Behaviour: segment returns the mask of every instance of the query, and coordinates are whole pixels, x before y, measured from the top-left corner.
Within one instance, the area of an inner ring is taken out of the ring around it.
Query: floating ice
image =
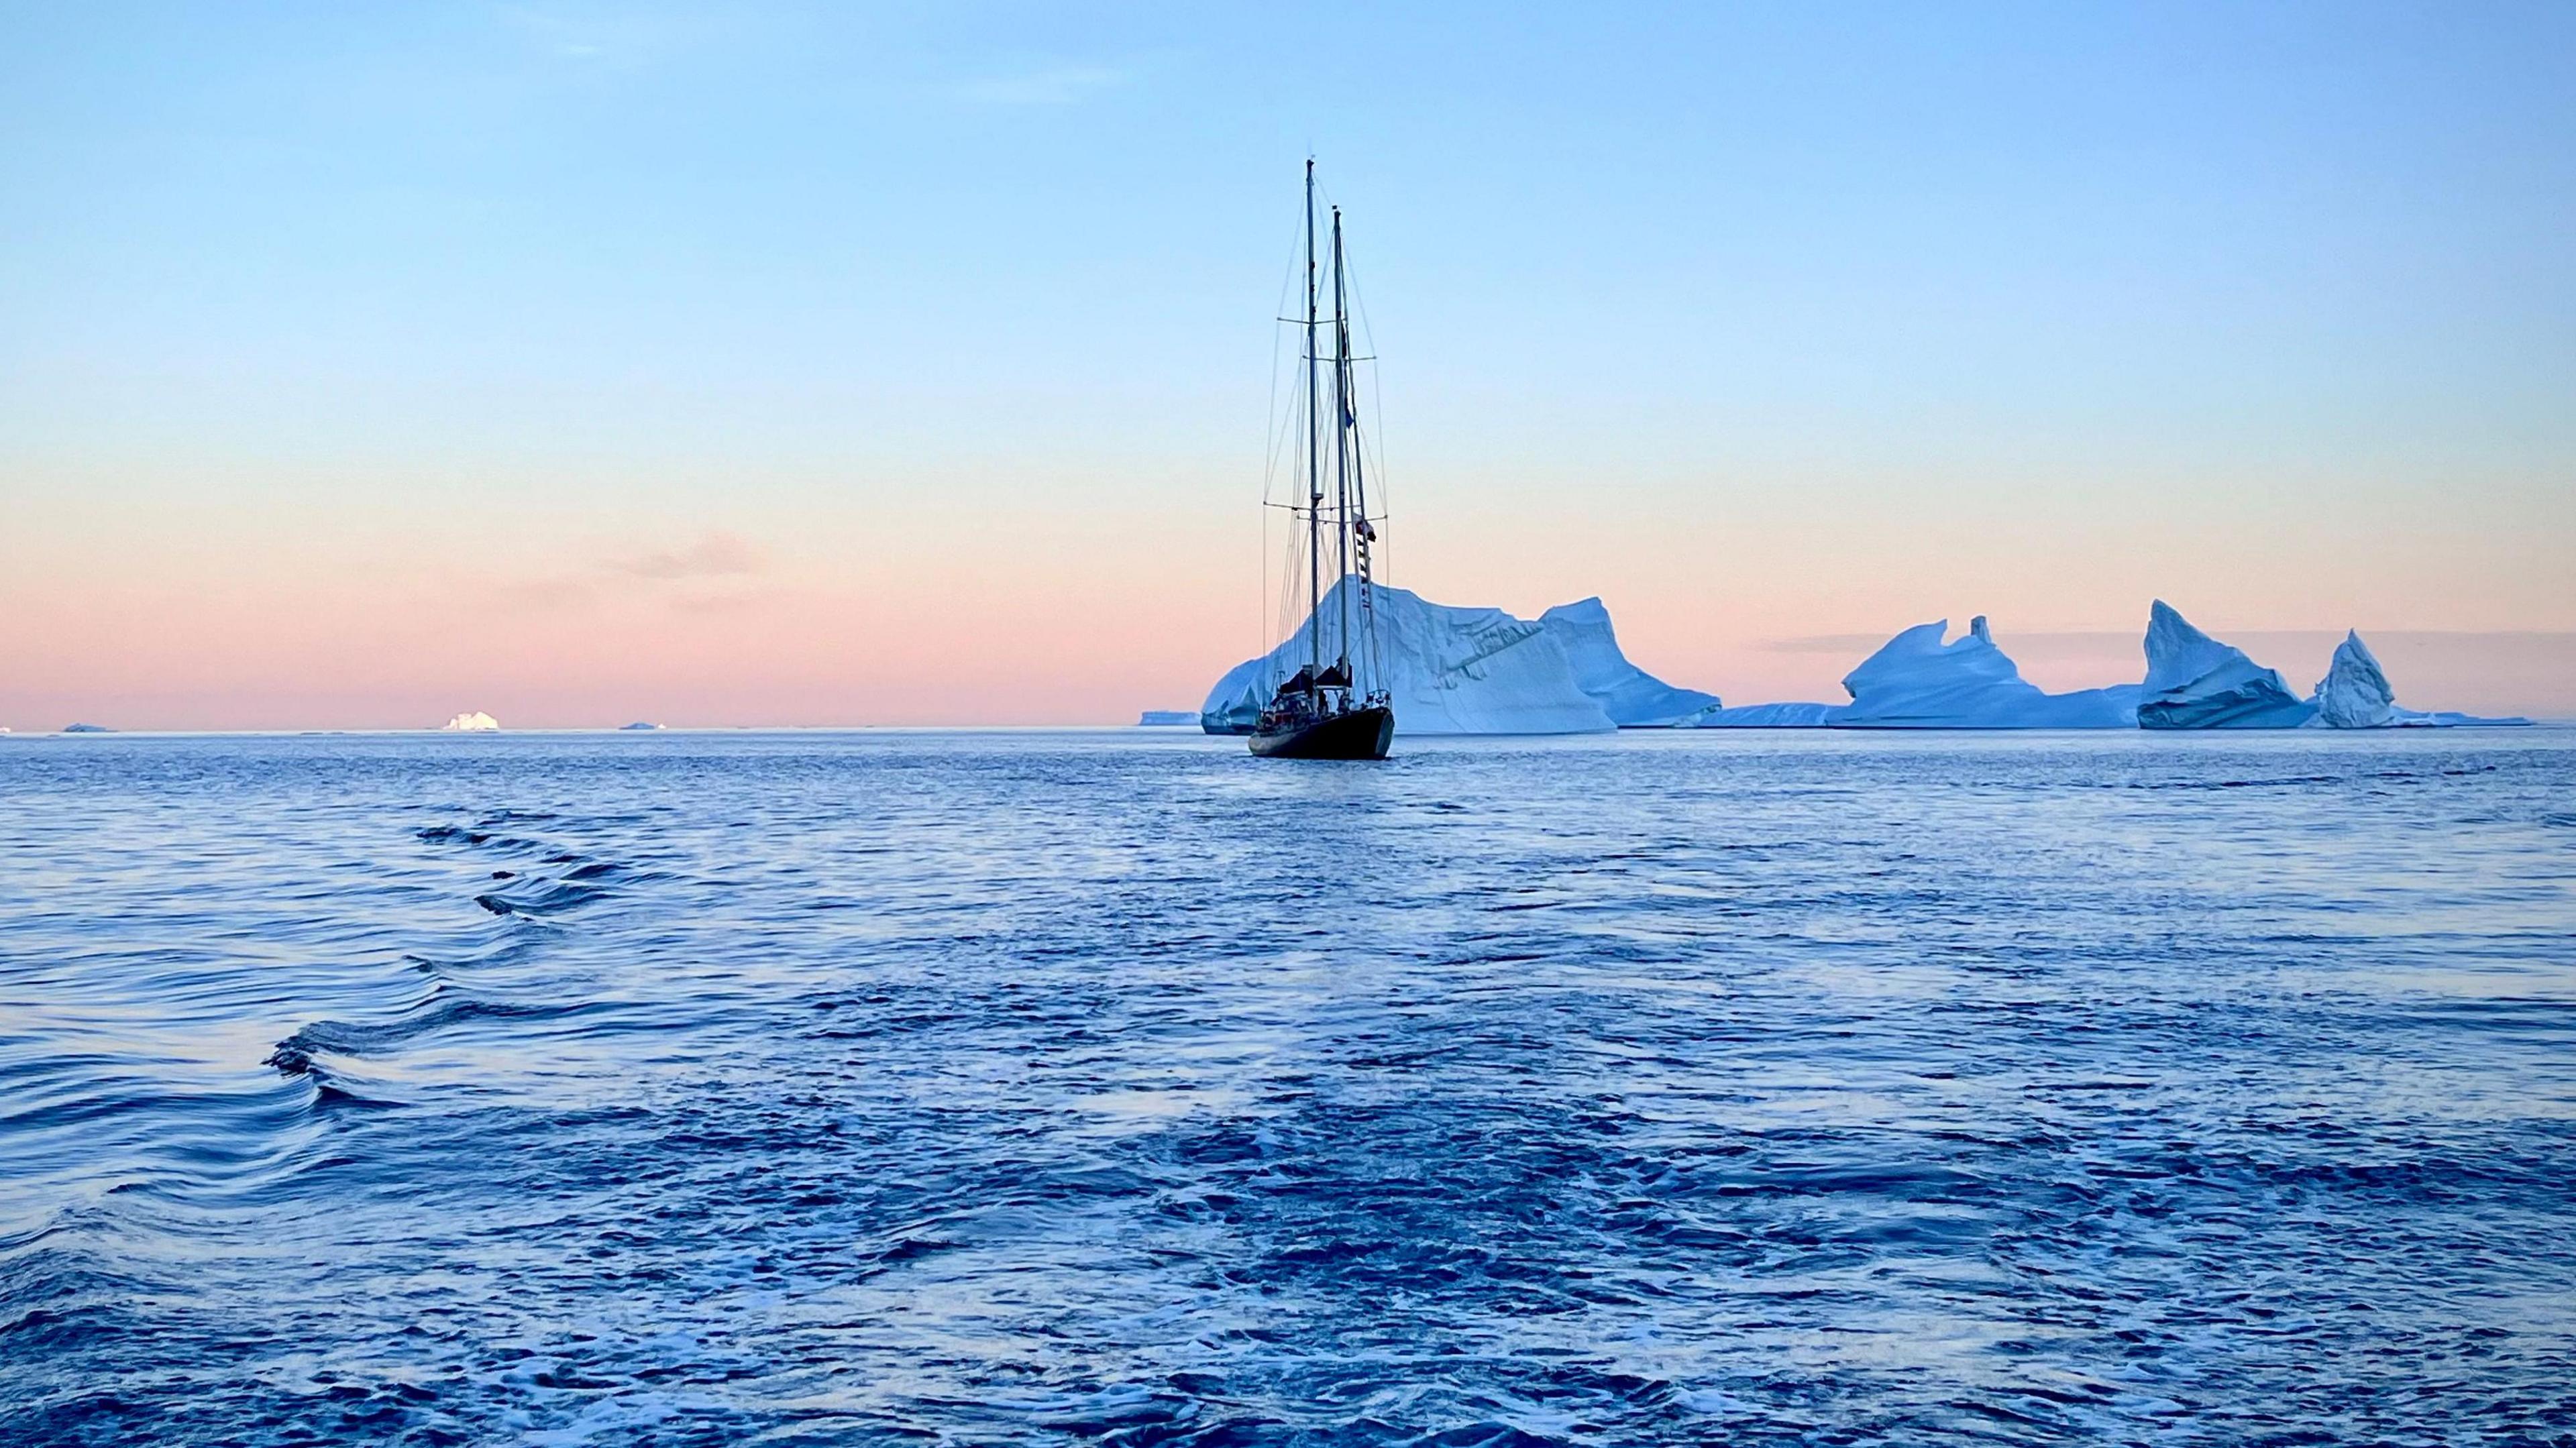
[[[2155,600],[2144,642],[2148,670],[2136,720],[2142,728],[2297,728],[2316,715],[2317,705],[2294,696],[2277,671],[2258,666],[2242,651],[2203,634],[2163,600]]]
[[[1143,711],[1138,722],[1140,727],[1184,726],[1199,724],[1200,716],[1197,712],[1185,710],[1149,710]]]
[[[440,728],[444,731],[459,732],[497,731],[501,727],[492,715],[478,711],[458,713]]]
[[[646,721],[634,721],[619,727],[621,732],[636,731],[659,731],[664,727],[657,723]],[[497,727],[497,723],[490,727]]]
[[[2319,683],[2312,701],[2316,709],[2314,723],[2327,727],[2348,728],[2492,726],[2522,726],[2531,721],[2520,717],[2486,718],[2448,711],[2413,711],[2395,706],[2394,692],[2379,661],[2355,631],[2348,631],[2346,639],[2336,648],[2327,676]]]
[[[1722,705],[1716,694],[1665,684],[1629,661],[1619,647],[1607,608],[1597,596],[1546,610],[1538,621],[1558,639],[1572,665],[1577,686],[1598,702],[1614,723],[1622,727],[1668,727]]]
[[[1391,693],[1397,734],[1547,734],[1601,732],[1617,727],[1612,715],[1582,686],[1558,628],[1489,608],[1456,608],[1429,603],[1409,591],[1380,584],[1372,589],[1383,656],[1374,674]],[[1210,733],[1248,733],[1277,685],[1303,663],[1308,648],[1306,624],[1266,655],[1238,665],[1216,683],[1201,710],[1200,723]],[[1329,634],[1348,592],[1356,618],[1356,580],[1345,578],[1328,591],[1317,611]]]
[[[2393,691],[2380,664],[2356,631],[2348,631],[2346,639],[2335,649],[2327,676],[2318,684],[2314,700],[2317,720],[2330,728],[2381,728],[2397,722]]]
[[[61,732],[66,734],[81,733],[100,733],[117,732],[111,728],[85,722],[75,722],[65,725]]]
[[[1843,683],[1853,702],[1838,707],[1804,702],[1714,710],[1688,722],[1694,727],[1803,727],[1965,729],[2097,729],[2134,727],[2137,686],[2127,685],[2052,695],[2020,678],[2015,663],[1994,644],[1986,619],[1978,615],[1965,636],[1945,643],[1947,620],[1925,623],[1900,632],[1845,677]]]
[[[1833,723],[1841,707],[1813,702],[1782,702],[1711,709],[1684,721],[1680,727],[1709,728],[1826,727]]]
[[[2136,686],[2119,686],[2052,695],[2022,679],[2013,661],[1994,643],[1985,617],[1977,616],[1965,637],[1946,643],[1947,620],[1920,625],[1899,633],[1843,680],[1853,700],[1831,721],[1845,728],[2083,729],[2135,727]]]

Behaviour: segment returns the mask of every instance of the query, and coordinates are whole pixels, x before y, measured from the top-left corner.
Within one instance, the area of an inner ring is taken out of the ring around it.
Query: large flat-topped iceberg
[[[1619,647],[1607,608],[1597,596],[1546,610],[1538,622],[1556,637],[1571,663],[1577,686],[1600,705],[1619,727],[1668,727],[1721,705],[1717,695],[1666,684],[1629,661]]]
[[[1816,702],[1777,702],[1762,704],[1714,708],[1685,720],[1678,728],[1804,728],[1827,727],[1835,723],[1842,707]]]
[[[2246,654],[2203,633],[2162,600],[2154,600],[2144,643],[2147,671],[2137,715],[2139,727],[2155,729],[2218,728],[2286,728],[2302,726],[2317,714],[2316,705],[2293,694],[2277,671],[2257,665]]]
[[[1449,607],[1428,602],[1407,590],[1376,584],[1373,594],[1383,656],[1380,674],[1392,695],[1397,734],[1552,734],[1608,731],[1622,724],[1662,724],[1717,703],[1715,696],[1665,685],[1628,662],[1618,649],[1606,609],[1595,599],[1554,609],[1535,622],[1497,609]],[[1202,727],[1213,733],[1248,733],[1275,687],[1305,661],[1305,624],[1278,647],[1229,671],[1212,689],[1200,713]],[[1327,620],[1339,619],[1347,591],[1356,617],[1356,580],[1346,579],[1328,591],[1317,613]]]
[[[2135,727],[2136,685],[2125,685],[2053,695],[2022,679],[2014,662],[1994,642],[1985,617],[1978,616],[1963,637],[1948,642],[1946,619],[1902,630],[1843,679],[1849,704],[1784,703],[1711,710],[1689,721],[1692,727],[1826,727],[1892,729],[2124,729]]]

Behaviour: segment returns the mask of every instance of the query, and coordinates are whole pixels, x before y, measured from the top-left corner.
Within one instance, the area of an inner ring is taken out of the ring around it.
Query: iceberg
[[[1138,722],[1139,727],[1187,726],[1200,723],[1199,712],[1184,710],[1149,710],[1143,710]]]
[[[1559,629],[1491,608],[1459,608],[1430,603],[1407,590],[1376,583],[1372,595],[1383,654],[1376,672],[1392,696],[1398,735],[1605,733],[1618,725],[1601,703],[1582,688]],[[1309,620],[1269,653],[1235,666],[1213,686],[1199,714],[1207,733],[1249,733],[1276,686],[1304,661]],[[1356,614],[1356,579],[1345,577],[1329,590],[1316,611],[1317,619],[1338,619],[1346,591]]]
[[[2217,641],[2193,626],[2166,602],[2155,599],[2143,645],[2148,668],[2136,719],[2140,727],[2153,729],[2301,727],[2317,714],[2317,705],[2294,696],[2277,671],[2257,666],[2243,651]]]
[[[496,731],[501,727],[493,716],[479,711],[469,711],[455,715],[441,727],[441,731],[456,732],[473,732]]]
[[[643,731],[659,731],[664,727],[657,723],[646,721],[636,721],[620,726],[620,732]],[[492,726],[497,728],[497,723]]]
[[[65,725],[61,732],[66,734],[85,733],[107,733],[116,731],[109,727],[85,722],[75,722]]]
[[[1597,596],[1546,610],[1538,622],[1555,636],[1572,664],[1578,688],[1595,699],[1618,727],[1669,727],[1722,705],[1717,695],[1666,684],[1629,661],[1619,647],[1607,608]]]
[[[1678,727],[1695,728],[1738,728],[1829,727],[1840,711],[1838,707],[1814,702],[1782,702],[1711,709],[1683,721]]]
[[[2486,718],[2448,711],[2416,711],[2396,707],[2393,690],[2380,663],[2356,631],[2348,630],[2345,640],[2338,645],[2325,678],[2320,681],[2311,702],[2316,710],[2310,725],[2337,728],[2380,728],[2490,726],[2527,726],[2531,721],[2518,717]]]
[[[1994,642],[1985,616],[1975,617],[1966,636],[1946,643],[1946,619],[1903,630],[1847,676],[1843,682],[1853,701],[1831,721],[1839,727],[1989,729],[2090,729],[2135,727],[2138,689],[2133,684],[2051,695],[2022,679],[2014,662]]]
[[[1783,703],[1713,709],[1683,722],[1696,728],[1817,727],[1888,729],[2125,729],[2135,727],[2138,686],[2128,684],[2053,695],[2022,679],[2014,662],[1994,643],[1986,617],[1976,616],[1965,636],[1947,642],[1948,621],[1940,620],[1902,630],[1843,679],[1849,704]]]
[[[2350,631],[2334,652],[2327,676],[2319,682],[2314,698],[2316,723],[2335,728],[2384,728],[2398,722],[2399,711],[2394,706],[2394,693],[2378,660],[2355,631]]]

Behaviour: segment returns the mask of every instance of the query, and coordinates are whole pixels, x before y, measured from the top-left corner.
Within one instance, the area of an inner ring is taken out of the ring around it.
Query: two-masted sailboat
[[[1369,510],[1356,400],[1340,208],[1332,207],[1328,263],[1332,306],[1329,354],[1323,348],[1314,164],[1308,159],[1305,180],[1304,266],[1306,303],[1302,363],[1303,499],[1288,508],[1303,528],[1302,549],[1306,577],[1303,663],[1280,682],[1259,715],[1248,744],[1255,756],[1373,761],[1386,757],[1394,730],[1394,713],[1385,681],[1374,606],[1372,552],[1379,535]],[[1323,578],[1328,561],[1335,567],[1329,610]]]

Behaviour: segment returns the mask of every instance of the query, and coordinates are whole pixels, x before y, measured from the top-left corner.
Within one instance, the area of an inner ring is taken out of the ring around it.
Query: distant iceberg
[[[1696,728],[1726,728],[1827,727],[1834,723],[1842,707],[1812,702],[1781,702],[1711,709],[1684,721],[1679,727]]]
[[[1985,616],[1974,617],[1967,635],[1945,644],[1946,619],[1902,631],[1846,677],[1843,684],[1854,700],[1832,721],[1844,728],[2077,729],[2135,727],[2138,688],[2127,685],[2052,695],[2022,679],[2014,662],[1994,643]]]
[[[457,714],[440,728],[445,732],[473,732],[496,731],[501,727],[493,716],[479,711],[470,711]]]
[[[1184,710],[1144,710],[1138,721],[1139,727],[1189,726],[1199,724],[1202,718],[1198,712]]]
[[[2350,631],[2334,653],[2327,676],[2318,684],[2314,699],[2317,722],[2332,728],[2384,728],[2398,722],[2399,711],[2394,707],[2394,693],[2378,660],[2355,631]]]
[[[2315,709],[2313,725],[2343,729],[2478,726],[2525,726],[2531,721],[2520,717],[2485,718],[2447,711],[2424,712],[2396,707],[2393,689],[2379,661],[2356,631],[2350,631],[2335,651],[2326,677],[2320,681],[2311,702]]]
[[[1947,619],[1902,630],[1843,679],[1849,704],[1786,703],[1713,710],[1687,721],[1690,727],[1822,727],[1888,729],[2125,729],[2135,727],[2138,687],[2132,684],[2053,695],[2022,679],[2014,662],[1994,642],[1985,616],[1977,616],[1963,637],[1947,643]]]
[[[620,732],[637,731],[659,731],[664,727],[657,723],[646,721],[636,721],[620,726]],[[486,727],[498,728],[497,722]]]
[[[1546,610],[1538,622],[1556,637],[1571,663],[1578,688],[1595,700],[1618,727],[1669,727],[1722,705],[1716,694],[1666,684],[1629,661],[1619,647],[1607,608],[1597,596]]]
[[[2162,600],[2154,600],[2144,643],[2147,671],[2136,719],[2140,727],[2154,729],[2250,728],[2297,728],[2316,716],[2318,706],[2293,694],[2277,671],[2256,665],[2246,654],[2203,633]]]
[[[1520,619],[1498,609],[1448,607],[1427,602],[1410,591],[1379,584],[1372,593],[1384,655],[1379,673],[1391,693],[1398,735],[1603,733],[1618,727],[1615,718],[1581,684],[1564,640],[1583,630]],[[1239,664],[1217,682],[1200,710],[1200,724],[1210,733],[1248,733],[1277,684],[1302,664],[1307,646],[1305,624],[1268,654]],[[1338,618],[1347,591],[1356,616],[1356,581],[1347,577],[1327,592],[1317,612],[1326,619]]]
[[[83,722],[75,722],[65,725],[61,732],[66,734],[87,733],[108,733],[117,731],[109,727]]]

